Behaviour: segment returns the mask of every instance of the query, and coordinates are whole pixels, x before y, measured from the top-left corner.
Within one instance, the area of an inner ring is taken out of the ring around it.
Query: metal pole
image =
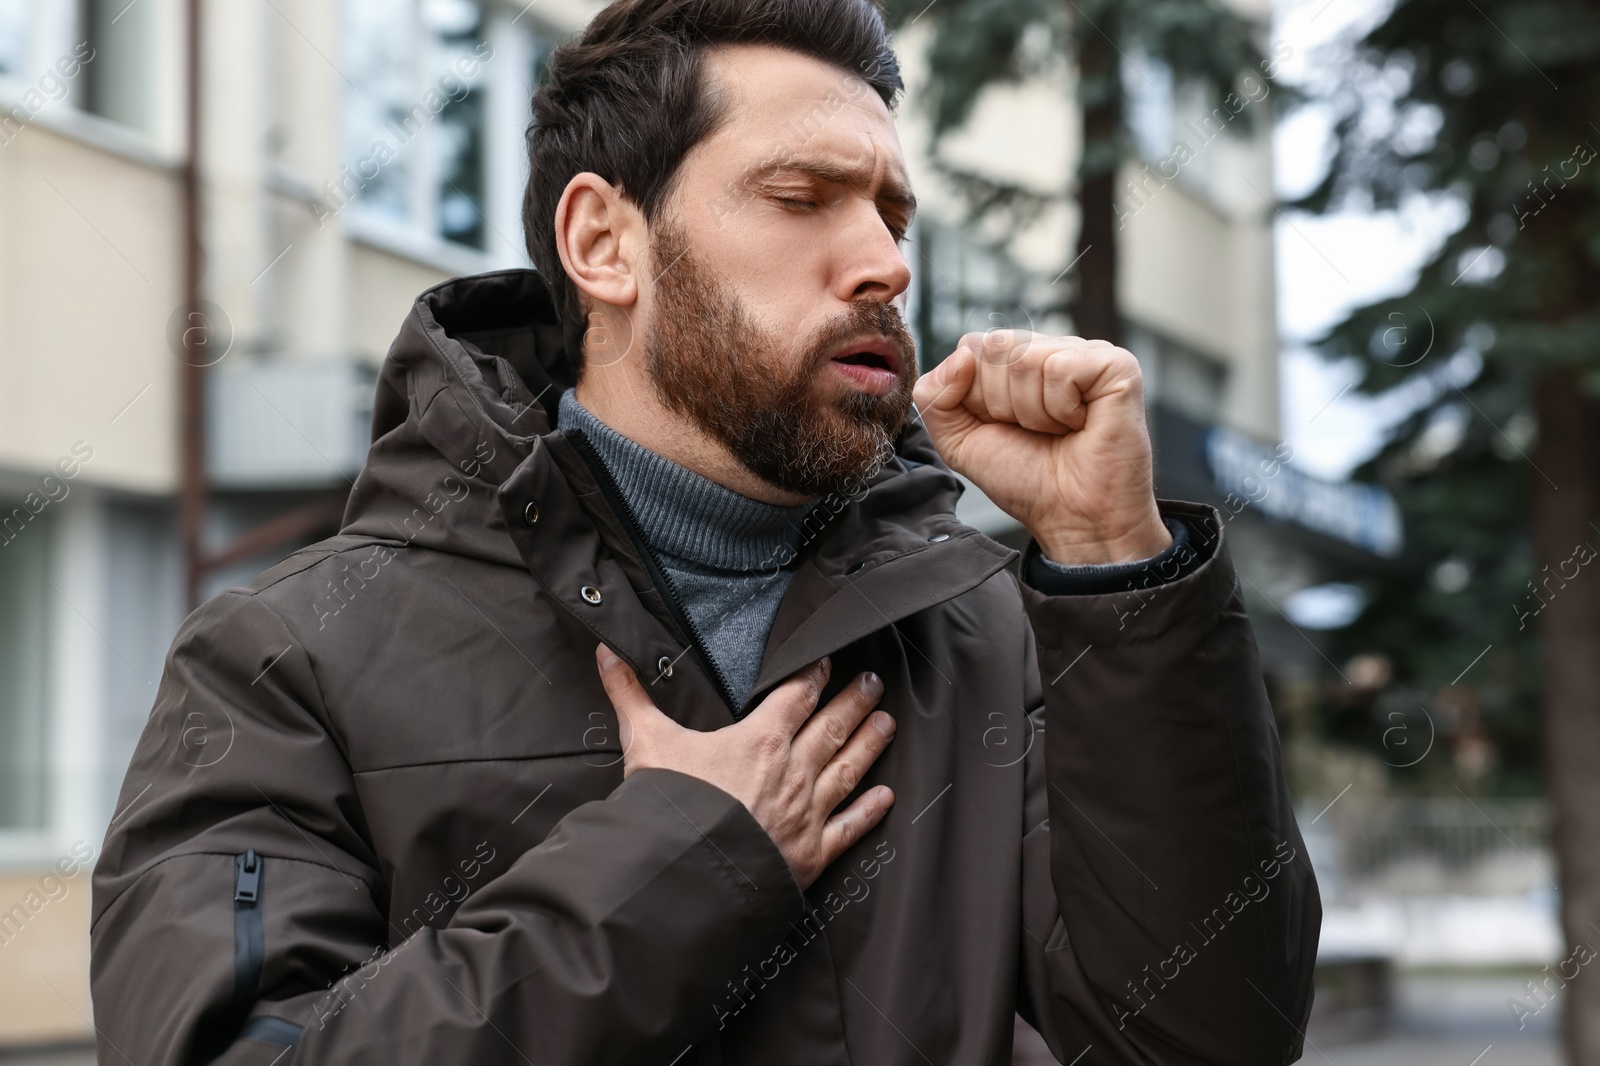
[[[203,546],[202,539],[206,501],[205,464],[205,367],[209,321],[190,317],[204,314],[201,302],[204,296],[201,198],[200,181],[202,72],[202,0],[187,0],[186,65],[187,69],[186,156],[181,172],[183,271],[185,324],[202,324],[201,330],[182,330],[184,355],[180,372],[180,483],[179,522],[184,560],[187,609],[193,609],[199,601]]]

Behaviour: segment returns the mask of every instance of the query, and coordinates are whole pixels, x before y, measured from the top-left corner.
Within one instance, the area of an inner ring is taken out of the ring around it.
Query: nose
[[[845,303],[868,298],[889,304],[906,292],[910,284],[910,268],[899,244],[874,206],[862,203],[852,215],[850,223],[839,230],[837,237],[842,266],[838,278],[836,295]]]

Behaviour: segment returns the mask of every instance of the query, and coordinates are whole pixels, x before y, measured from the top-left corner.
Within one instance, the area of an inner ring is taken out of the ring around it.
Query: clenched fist
[[[1150,443],[1144,411],[1141,371],[1133,355],[1104,341],[1049,336],[1019,329],[964,335],[953,354],[918,382],[913,396],[935,445],[949,467],[964,475],[1029,531],[1049,559],[1064,564],[1105,564],[1151,558],[1172,543],[1155,504]]]

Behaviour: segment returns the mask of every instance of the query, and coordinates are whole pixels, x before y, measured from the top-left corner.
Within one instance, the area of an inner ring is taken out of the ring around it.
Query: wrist
[[[1150,520],[1135,528],[1112,534],[1094,530],[1072,529],[1055,529],[1044,532],[1030,530],[1046,559],[1061,565],[1110,565],[1146,560],[1158,555],[1173,544],[1173,536],[1153,507]]]

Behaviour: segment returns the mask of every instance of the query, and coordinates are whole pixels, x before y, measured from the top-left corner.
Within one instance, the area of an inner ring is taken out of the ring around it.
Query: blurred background
[[[887,0],[909,87],[900,129],[923,210],[910,237],[912,321],[927,368],[968,331],[1015,326],[1117,339],[1143,362],[1161,495],[1217,505],[1232,543],[1326,910],[1306,1062],[1460,1066],[1600,1062],[1600,987],[1588,969],[1600,931],[1600,630],[1594,493],[1600,469],[1600,212],[1597,206],[1600,9],[1547,0]],[[332,531],[366,448],[375,371],[415,295],[447,277],[526,263],[520,223],[528,100],[549,52],[599,8],[584,0],[0,0],[0,1061],[89,1062],[88,877],[174,631],[190,606]],[[974,490],[963,499],[965,520],[1014,545],[1021,531]],[[1019,1022],[1017,1063],[1050,1060]]]

